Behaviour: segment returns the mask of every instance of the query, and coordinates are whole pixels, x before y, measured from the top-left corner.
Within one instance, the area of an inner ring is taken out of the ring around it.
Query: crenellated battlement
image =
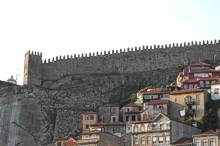
[[[174,43],[170,44],[133,47],[124,49],[103,51],[99,52],[91,52],[83,54],[76,54],[70,55],[58,56],[42,61],[42,52],[37,52],[29,51],[25,54],[29,57],[28,62],[29,66],[26,70],[27,78],[31,76],[30,72],[37,72],[33,77],[33,74],[30,80],[36,76],[38,76],[35,82],[38,80],[41,80],[36,84],[40,85],[42,80],[55,80],[65,75],[70,74],[72,75],[77,74],[104,74],[115,73],[122,74],[127,73],[148,71],[160,69],[169,68],[179,64],[187,64],[200,61],[198,60],[220,60],[220,40],[208,41],[196,41],[180,43]],[[31,70],[30,64],[33,68]],[[35,84],[34,82],[29,84]]]
[[[203,41],[196,42],[198,41],[193,42],[175,43],[171,44],[157,45],[137,47],[124,49],[103,51],[99,52],[92,52],[83,54],[79,54],[59,56],[54,57],[52,58],[46,59],[41,63],[51,63],[62,60],[67,59],[73,59],[88,58],[92,57],[90,58],[105,56],[105,57],[111,55],[119,55],[121,54],[134,52],[135,53],[139,51],[146,51],[150,50],[152,51],[156,51],[160,49],[168,49],[188,47],[196,46],[201,47],[205,47],[208,45],[220,45],[220,40],[208,41],[203,40]],[[32,51],[30,54],[33,55],[38,55],[42,56],[42,52],[36,52],[38,53]]]

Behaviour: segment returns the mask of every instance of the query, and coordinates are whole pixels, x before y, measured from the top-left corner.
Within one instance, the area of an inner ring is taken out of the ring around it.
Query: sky
[[[12,74],[19,84],[23,84],[24,55],[29,50],[42,52],[43,56],[43,60],[57,56],[80,54],[100,51],[117,50],[131,47],[147,45],[162,45],[172,43],[179,43],[195,41],[211,40],[220,39],[220,0],[18,0],[0,0],[0,80],[6,81]]]

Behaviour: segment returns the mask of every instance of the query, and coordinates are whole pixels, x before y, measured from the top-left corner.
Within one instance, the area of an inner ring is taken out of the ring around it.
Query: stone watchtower
[[[42,69],[42,53],[36,52],[38,53],[31,51],[33,52],[28,51],[25,55],[24,66],[24,77],[23,84],[26,85],[41,85]]]

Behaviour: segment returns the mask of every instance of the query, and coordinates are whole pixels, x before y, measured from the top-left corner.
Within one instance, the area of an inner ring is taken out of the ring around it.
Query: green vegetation
[[[134,103],[137,99],[137,94],[136,93],[132,93],[130,96],[131,101],[134,101]]]
[[[202,120],[201,123],[200,122],[198,126],[200,126],[198,127],[202,129],[202,131],[213,130],[217,130],[215,129],[219,128],[219,119],[217,113],[220,106],[220,100],[216,100],[214,101],[210,99],[209,100],[209,101],[206,106],[207,110],[206,109],[205,115]]]
[[[121,103],[125,101],[130,99],[131,94],[136,93],[137,91],[137,85],[125,85],[127,86],[123,86],[119,87],[110,93],[114,93],[110,96],[109,101],[109,103],[113,104],[114,103]]]

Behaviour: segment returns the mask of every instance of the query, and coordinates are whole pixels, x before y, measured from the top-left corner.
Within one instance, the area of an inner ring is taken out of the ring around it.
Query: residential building
[[[125,113],[132,111],[139,111],[141,107],[141,106],[134,103],[130,103],[126,105],[121,108],[120,113],[122,116],[122,120],[123,122],[127,122],[126,119],[126,114]]]
[[[142,104],[143,104],[143,110],[146,109],[147,105],[148,102],[152,100],[156,100],[165,99],[165,100],[169,99],[170,90],[174,88],[157,88],[155,89],[149,89],[146,91],[141,92],[137,93],[138,97],[137,95],[138,100],[137,98],[137,103]]]
[[[210,64],[207,64],[203,62],[198,62],[200,63],[193,64],[188,67],[187,67],[178,75],[177,80],[177,85],[184,88],[185,89],[191,89],[195,88],[206,89],[209,91],[210,91],[210,87],[211,83],[213,83],[219,80],[220,72],[220,70],[216,70],[212,69]]]
[[[170,117],[162,113],[159,113],[151,122],[150,120],[140,121],[132,123],[132,145],[135,146],[147,146],[152,145],[156,146],[163,145],[170,145],[183,137],[191,137],[192,135],[199,134],[200,130],[194,127],[170,118]]]
[[[180,111],[184,110],[186,112],[184,113],[191,116],[195,119],[193,120],[202,120],[200,119],[204,116],[206,108],[205,107],[207,106],[205,106],[208,100],[208,94],[206,90],[196,89],[189,89],[185,90],[180,90],[171,92],[170,97],[171,104],[170,115],[174,118],[180,119],[181,116],[185,116],[183,115],[181,115]]]
[[[95,124],[98,122],[97,115],[97,113],[95,112],[87,112],[82,114],[83,116],[82,125],[83,123],[82,130],[84,131],[88,131],[90,126],[90,125]]]
[[[98,121],[102,123],[110,123],[119,122],[119,106],[114,104],[104,104],[106,105],[102,105],[98,107]]]
[[[103,123],[99,123],[91,125],[91,129],[96,130],[102,131],[104,132],[108,132],[119,137],[121,137],[125,135],[125,130],[126,124],[122,122],[115,122],[113,123],[108,123],[110,124]]]
[[[216,83],[212,83],[211,86],[211,99],[214,100],[219,100],[220,98],[220,82],[214,82]]]
[[[80,139],[78,141],[78,146],[124,146],[124,139],[120,137],[113,135],[111,133],[99,131],[92,131],[88,132],[82,133]]]
[[[208,131],[207,131],[197,135],[193,135],[193,142],[194,146],[219,146],[219,134],[216,132],[212,130]]]
[[[130,111],[124,113],[124,120],[123,121],[127,122],[125,123],[130,123],[136,121],[140,121],[141,119],[141,114],[140,116],[141,112],[141,111],[134,109]]]
[[[77,143],[76,139],[75,139],[71,137],[63,137],[65,138],[56,139],[55,142],[55,146],[78,146]]]
[[[100,141],[100,131],[95,130],[93,131],[89,131],[81,133],[80,139],[78,141],[78,146],[98,146],[98,142]]]
[[[170,101],[168,100],[150,100],[152,101],[148,102],[146,109],[142,111],[141,116],[141,120],[153,119],[155,117],[160,113],[163,113],[167,115],[170,115]]]

